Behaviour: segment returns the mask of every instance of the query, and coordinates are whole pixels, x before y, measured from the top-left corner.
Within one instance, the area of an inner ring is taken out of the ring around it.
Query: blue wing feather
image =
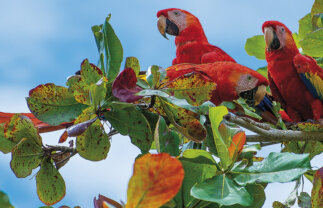
[[[310,92],[313,96],[314,98],[321,99],[315,87],[312,83],[308,78],[309,75],[306,75],[309,73],[300,73],[299,75],[305,85]]]

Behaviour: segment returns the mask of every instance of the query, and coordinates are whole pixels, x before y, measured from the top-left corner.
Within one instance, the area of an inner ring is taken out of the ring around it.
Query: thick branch
[[[323,141],[323,132],[307,132],[288,130],[279,130],[269,127],[268,125],[264,126],[264,124],[255,121],[248,118],[243,118],[229,114],[225,116],[224,115],[224,119],[228,121],[236,124],[249,130],[258,134],[254,136],[250,135],[247,137],[247,141],[250,142],[277,142],[298,141],[309,141],[307,140]]]

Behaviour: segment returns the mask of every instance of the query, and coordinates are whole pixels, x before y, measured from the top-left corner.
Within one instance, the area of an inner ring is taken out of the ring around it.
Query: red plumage
[[[206,37],[203,29],[197,17],[186,11],[180,9],[173,8],[169,9],[162,10],[157,13],[157,17],[164,16],[175,24],[179,28],[179,32],[176,36],[175,40],[176,48],[176,57],[173,61],[173,65],[183,63],[192,63],[196,64],[207,63],[212,63],[218,61],[227,61],[234,62],[236,61],[220,48],[209,43]]]
[[[217,105],[221,104],[224,101],[232,101],[239,98],[239,94],[253,89],[262,85],[267,86],[268,84],[267,79],[260,74],[253,70],[249,68],[233,62],[214,62],[216,63],[198,64],[184,64],[174,65],[166,69],[167,71],[167,78],[173,80],[178,77],[192,72],[198,72],[204,74],[218,85],[212,96],[211,101]],[[261,100],[264,98],[262,96]]]
[[[315,60],[310,57],[304,56],[300,54],[290,31],[284,24],[276,21],[268,21],[263,24],[262,30],[265,34],[265,38],[267,47],[266,54],[266,59],[268,63],[268,75],[270,88],[274,99],[280,102],[292,120],[296,122],[303,121],[310,119],[319,120],[323,114],[322,93],[323,82],[322,69],[317,64]]]

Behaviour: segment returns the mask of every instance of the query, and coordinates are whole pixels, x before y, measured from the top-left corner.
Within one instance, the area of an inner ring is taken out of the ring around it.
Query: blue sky
[[[261,34],[261,26],[264,21],[273,19],[282,21],[295,33],[298,29],[298,20],[310,11],[314,0],[274,0],[270,1],[248,0],[243,1],[235,0],[224,1],[216,0],[168,0],[158,1],[136,0],[119,1],[89,0],[77,1],[49,0],[45,1],[27,0],[19,0],[7,1],[1,0],[0,19],[0,111],[9,112],[28,112],[25,100],[29,90],[40,84],[52,82],[58,85],[65,85],[66,78],[78,70],[83,59],[88,58],[92,63],[97,63],[97,50],[91,30],[92,25],[101,24],[109,13],[112,13],[111,23],[123,45],[124,51],[124,57],[131,56],[138,57],[143,71],[153,64],[159,65],[165,68],[170,65],[175,55],[174,37],[167,41],[159,33],[156,26],[156,12],[161,9],[176,7],[187,10],[196,15],[200,20],[210,43],[217,45],[227,52],[241,64],[255,69],[265,65],[266,63],[246,54],[244,47],[246,39],[255,35]],[[75,156],[61,171],[67,186],[66,197],[56,206],[64,204],[71,206],[80,205],[84,207],[92,207],[92,198],[100,193],[115,199],[125,201],[127,184],[132,172],[132,166],[134,159],[139,152],[137,148],[131,145],[127,137],[117,136],[112,139],[112,147],[107,160],[100,162],[90,162]],[[10,155],[4,155],[0,153],[0,189],[8,193],[12,202],[16,207],[31,208],[42,205],[37,196],[36,191],[35,178],[31,176],[25,179],[17,179],[9,168]],[[272,184],[267,189],[268,197],[264,207],[270,207],[273,200],[284,201],[294,184]],[[47,143],[56,144],[61,132],[42,135]],[[270,151],[279,151],[279,146],[272,149],[266,148],[261,154],[266,155]],[[321,155],[314,160],[313,165],[319,166],[319,161],[323,159]]]

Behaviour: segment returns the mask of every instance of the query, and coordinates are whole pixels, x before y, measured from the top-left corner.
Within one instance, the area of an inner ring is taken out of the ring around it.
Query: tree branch
[[[259,135],[248,135],[247,137],[247,141],[250,142],[276,142],[299,141],[306,141],[310,140],[319,141],[323,141],[323,132],[307,132],[288,130],[280,130],[272,128],[269,125],[261,123],[255,121],[245,117],[241,117],[229,114],[223,117],[226,121],[234,123],[249,130],[258,134]]]

